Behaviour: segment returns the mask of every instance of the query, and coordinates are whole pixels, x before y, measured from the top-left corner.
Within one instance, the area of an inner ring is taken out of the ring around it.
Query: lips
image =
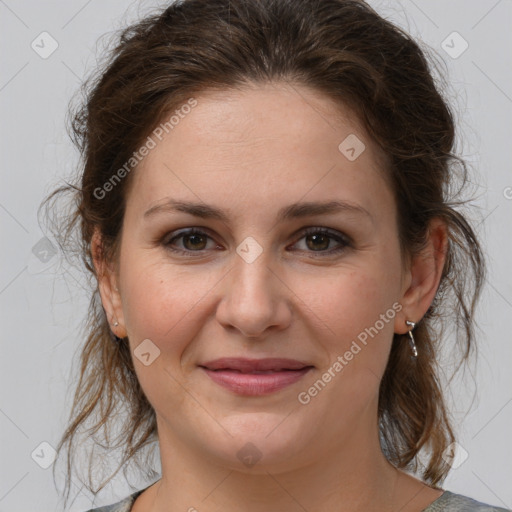
[[[238,395],[253,396],[266,395],[275,392],[293,384],[299,380],[314,367],[298,360],[278,358],[257,359],[235,358],[222,358],[199,365],[212,381]]]
[[[199,365],[211,370],[229,370],[238,371],[242,373],[262,373],[277,372],[285,370],[300,370],[311,365],[296,360],[280,358],[254,359],[237,358],[222,358]]]

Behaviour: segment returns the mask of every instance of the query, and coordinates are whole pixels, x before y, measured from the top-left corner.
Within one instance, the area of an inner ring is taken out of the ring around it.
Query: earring
[[[408,332],[409,338],[410,336],[410,341],[411,349],[415,358],[417,358],[418,354],[417,348],[415,342],[412,332],[412,331],[415,327],[415,323],[411,321],[406,321],[407,326],[408,325],[412,327],[411,328]]]
[[[119,337],[111,330],[110,329],[110,334],[113,340],[118,342],[122,340],[123,339]],[[119,325],[118,321],[115,321],[113,324],[114,327],[117,327]]]

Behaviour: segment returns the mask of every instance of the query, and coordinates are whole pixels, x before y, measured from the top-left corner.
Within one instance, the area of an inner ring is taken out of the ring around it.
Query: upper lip
[[[219,370],[223,369],[230,370],[237,370],[242,372],[261,371],[295,370],[299,370],[308,367],[313,366],[297,360],[282,358],[272,358],[256,359],[227,357],[225,358],[221,358],[198,365],[211,370]]]

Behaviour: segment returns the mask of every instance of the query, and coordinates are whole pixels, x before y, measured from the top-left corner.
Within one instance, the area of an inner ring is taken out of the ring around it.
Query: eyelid
[[[318,226],[312,226],[310,227],[305,227],[298,231],[294,238],[299,235],[300,235],[292,245],[296,244],[305,237],[310,234],[320,234],[328,236],[331,239],[337,241],[340,246],[323,251],[304,251],[314,256],[312,257],[326,257],[340,254],[344,252],[349,248],[353,248],[353,243],[352,238],[340,231],[329,228]]]
[[[344,243],[348,244],[352,244],[353,242],[352,238],[343,232],[330,228],[318,226],[313,226],[309,227],[302,228],[296,233],[303,236],[312,233],[318,233],[318,232],[327,234],[335,238],[340,238]]]
[[[342,246],[336,248],[323,251],[311,251],[297,250],[300,252],[306,252],[319,257],[340,253],[349,248],[353,247],[353,242],[352,238],[344,233],[334,229],[316,225],[304,227],[294,233],[293,237],[295,241],[292,244],[292,246],[296,244],[304,237],[311,234],[322,234],[328,236],[332,240],[336,241]],[[166,234],[162,239],[161,244],[168,250],[175,253],[185,254],[188,256],[193,256],[195,252],[199,255],[204,253],[205,249],[195,251],[182,249],[177,249],[172,247],[170,242],[181,238],[187,235],[192,235],[196,234],[205,236],[210,239],[215,241],[215,237],[211,235],[209,228],[198,226],[175,230]]]
[[[163,237],[161,242],[165,247],[174,252],[191,253],[191,254],[195,252],[198,253],[204,252],[204,250],[196,251],[188,251],[180,249],[176,249],[172,248],[170,243],[174,240],[179,239],[187,235],[202,235],[212,240],[215,240],[211,234],[208,228],[198,227],[192,227],[190,228],[185,228],[176,230],[168,233]]]

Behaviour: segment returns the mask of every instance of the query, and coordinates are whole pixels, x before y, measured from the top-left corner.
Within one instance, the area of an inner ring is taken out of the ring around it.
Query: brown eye
[[[302,237],[300,240],[305,239],[306,252],[310,252],[325,253],[329,254],[336,253],[343,251],[346,247],[350,246],[350,242],[345,236],[340,233],[317,228],[312,228],[304,232]],[[338,247],[332,248],[333,241],[337,243]]]
[[[174,252],[183,253],[190,253],[203,251],[207,249],[207,240],[212,238],[204,232],[194,229],[189,229],[191,230],[184,231],[162,243],[168,249]],[[181,239],[183,248],[175,248],[175,242]]]
[[[332,232],[323,228],[311,228],[303,232],[304,233],[300,240],[305,239],[305,247],[297,250],[312,253],[319,253],[319,256],[324,255],[328,255],[341,252],[351,245],[350,239],[344,235],[338,232]],[[209,240],[213,240],[209,235],[202,231],[195,229],[191,229],[181,232],[171,238],[164,239],[162,243],[165,248],[173,252],[191,256],[194,253],[200,253],[208,249],[207,244]],[[181,247],[176,247],[179,240],[181,240]]]
[[[328,248],[331,242],[331,238],[325,234],[319,233],[314,234],[306,235],[306,243],[310,249],[315,250],[324,250]],[[307,243],[310,242],[310,244]]]
[[[205,241],[206,237],[200,234],[195,233],[183,235],[182,234],[183,242],[187,249],[195,250],[199,250],[204,249]]]

